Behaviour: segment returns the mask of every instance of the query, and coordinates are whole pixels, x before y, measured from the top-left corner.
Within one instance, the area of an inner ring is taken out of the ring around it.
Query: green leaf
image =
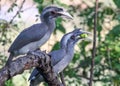
[[[41,4],[45,1],[43,0],[33,0],[36,2],[40,4]]]
[[[14,85],[12,81],[12,79],[9,80],[5,82],[5,86],[14,86]]]
[[[97,30],[99,32],[103,31],[102,30],[102,26],[99,24],[98,23]]]
[[[117,7],[120,8],[120,0],[113,0]]]
[[[106,36],[106,40],[111,40],[116,41],[114,40],[119,39],[120,35],[120,24],[116,26],[111,30],[109,32]]]
[[[90,67],[89,66],[91,62],[91,58],[89,57],[85,59],[80,61],[80,66],[84,68]]]
[[[57,43],[53,46],[52,51],[57,50],[60,48],[60,43],[59,42],[55,42]]]
[[[114,12],[112,8],[108,7],[106,8],[105,8],[103,12],[108,15],[112,15]]]
[[[42,5],[38,5],[37,7],[39,11],[39,13],[41,13],[44,7]]]
[[[120,22],[120,14],[118,14],[114,17]]]
[[[55,35],[57,30],[58,30],[62,32],[62,33],[66,33],[66,31],[62,24],[61,25],[62,21],[62,18],[58,18],[56,21],[56,30],[55,28],[54,33]]]
[[[77,63],[76,62],[80,57],[79,51],[78,53],[76,53],[75,52],[74,57],[72,61],[73,63]]]
[[[114,69],[120,70],[118,69],[120,69],[120,65],[117,63],[115,64],[114,62]]]
[[[95,64],[99,64],[101,62],[102,58],[101,56],[96,56],[95,59]]]

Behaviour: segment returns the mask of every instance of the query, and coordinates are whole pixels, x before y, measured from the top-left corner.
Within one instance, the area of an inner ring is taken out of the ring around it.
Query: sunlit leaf
[[[120,0],[113,0],[117,7],[120,8],[120,3],[119,5],[120,1]]]

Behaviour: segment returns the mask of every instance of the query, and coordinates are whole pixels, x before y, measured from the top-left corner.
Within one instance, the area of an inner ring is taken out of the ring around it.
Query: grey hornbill
[[[64,16],[64,17],[72,19],[72,17],[68,12],[64,11],[65,10],[59,7],[53,6],[49,6],[44,9],[43,10],[40,17],[41,21],[41,23],[32,25],[32,26],[25,29],[19,34],[13,43],[10,47],[8,51],[9,53],[10,51],[10,54],[7,62],[6,65],[10,63],[13,58],[14,57],[18,55],[25,54],[29,52],[29,51],[33,51],[37,49],[45,43],[50,37],[50,36],[54,30],[56,26],[55,23],[55,19],[60,16]]]
[[[48,54],[51,56],[51,63],[53,66],[53,68],[56,74],[58,74],[64,70],[71,61],[74,55],[74,47],[77,42],[81,39],[83,39],[85,38],[79,35],[84,34],[88,34],[90,33],[79,29],[75,29],[75,30],[69,33],[65,34],[62,38],[60,42],[60,49],[58,50],[53,51]],[[34,86],[38,85],[42,80],[43,82],[43,78],[42,76],[36,67],[31,74],[29,78],[30,82],[30,86]]]

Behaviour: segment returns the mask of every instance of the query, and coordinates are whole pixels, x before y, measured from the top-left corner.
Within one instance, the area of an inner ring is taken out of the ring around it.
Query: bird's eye
[[[74,41],[75,37],[74,35],[70,37],[72,38],[70,39],[73,39]]]
[[[51,11],[51,15],[52,13],[53,15],[57,13],[55,11]]]

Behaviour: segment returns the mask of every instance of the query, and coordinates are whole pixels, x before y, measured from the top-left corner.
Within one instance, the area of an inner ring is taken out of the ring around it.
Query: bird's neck
[[[66,51],[67,54],[73,55],[74,53],[74,45],[69,43],[68,45],[61,46],[60,48]]]
[[[66,52],[72,56],[74,55],[74,45],[72,44],[68,44],[67,49],[66,47]]]
[[[65,49],[66,51],[67,45],[65,42],[65,40],[64,42],[62,38],[62,41],[60,43],[60,47],[61,49]]]
[[[48,30],[50,30],[51,34],[53,32],[56,26],[55,25],[55,20],[53,19],[49,20],[44,20],[46,21],[42,20],[42,22],[43,22],[48,26]]]
[[[50,18],[43,16],[40,17],[41,21],[41,22],[45,23],[48,27],[50,31],[51,29],[52,33],[55,27],[55,18],[48,19]]]

